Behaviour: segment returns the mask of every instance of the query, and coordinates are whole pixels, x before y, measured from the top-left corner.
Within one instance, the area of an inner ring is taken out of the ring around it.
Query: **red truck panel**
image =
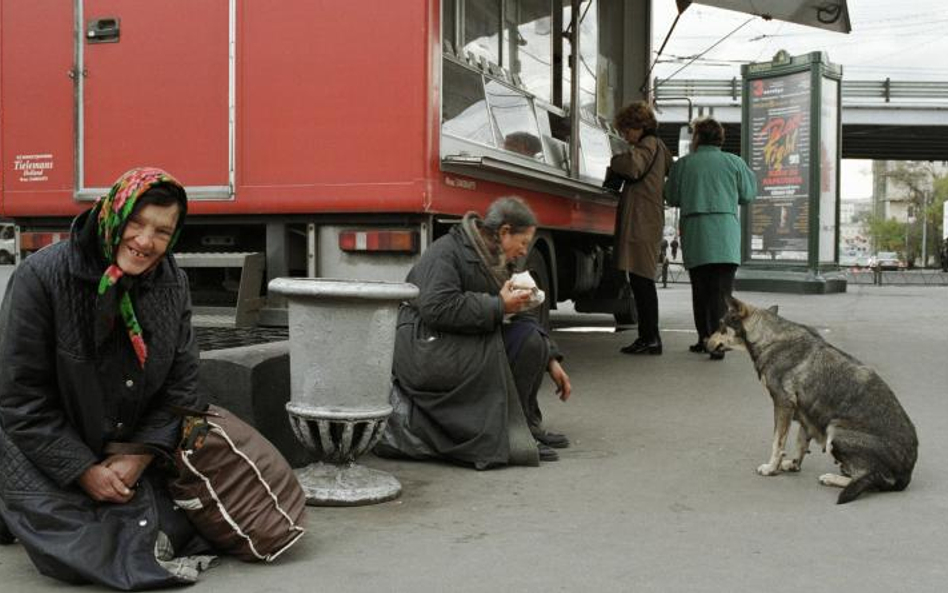
[[[85,187],[109,187],[123,171],[144,164],[165,168],[188,186],[227,186],[228,180],[228,0],[163,0],[159,2],[130,2],[126,0],[84,0],[84,19],[86,23],[98,18],[115,17],[120,19],[121,35],[119,43],[83,44],[85,67],[88,73],[84,81],[85,148]]]
[[[424,142],[429,99],[426,77],[428,55],[425,34],[425,2],[285,2],[278,11],[266,3],[243,2],[239,12],[239,63],[238,200],[243,208],[302,212],[352,210],[363,211],[420,210],[428,156]]]
[[[613,225],[614,205],[559,197],[441,172],[439,165],[440,110],[440,0],[385,2],[335,2],[327,0],[284,0],[277,9],[271,2],[236,1],[235,199],[192,202],[191,213],[248,217],[275,214],[422,212],[456,214],[483,209],[498,195],[524,195],[546,226],[609,233]],[[121,34],[119,43],[82,44],[84,64],[84,187],[106,187],[124,170],[143,163],[165,167],[188,186],[225,186],[228,182],[228,0],[140,2],[129,0],[83,0],[83,25],[96,18],[120,18]],[[74,200],[74,83],[67,74],[74,64],[74,17],[61,0],[2,1],[2,137],[5,215],[12,216],[65,216],[89,206]],[[32,181],[21,181],[14,155],[52,155],[35,167],[48,167]]]
[[[29,2],[4,2],[0,22],[3,32],[0,38],[0,92],[0,131],[2,135],[2,180],[3,186],[2,215],[13,216],[27,213],[63,211],[73,209],[72,190],[74,177],[73,124],[73,82],[69,75],[73,67],[73,16],[71,10],[64,10],[62,0],[37,0]]]

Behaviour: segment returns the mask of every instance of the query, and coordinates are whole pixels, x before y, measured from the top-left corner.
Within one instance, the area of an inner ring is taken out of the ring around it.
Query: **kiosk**
[[[742,153],[757,177],[758,191],[756,200],[742,209],[742,265],[734,279],[737,290],[802,293],[829,293],[846,291],[846,281],[838,268],[838,232],[841,137],[841,67],[830,63],[825,53],[815,52],[792,57],[781,49],[771,62],[743,65]]]

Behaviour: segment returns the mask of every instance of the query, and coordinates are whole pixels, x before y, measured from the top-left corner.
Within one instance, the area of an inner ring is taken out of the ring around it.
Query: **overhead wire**
[[[654,91],[665,82],[673,78],[683,70],[710,51],[726,40],[745,26],[756,19],[756,16],[752,16],[730,32],[721,38],[709,47],[692,58],[689,61],[667,77],[656,83],[654,88],[650,89]],[[649,90],[648,84],[650,75],[652,70],[650,67],[643,85],[643,93]],[[675,24],[679,18],[676,17]]]

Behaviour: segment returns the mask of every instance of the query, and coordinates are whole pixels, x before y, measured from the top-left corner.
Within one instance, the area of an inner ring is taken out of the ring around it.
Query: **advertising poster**
[[[759,196],[750,206],[751,259],[767,261],[806,261],[808,256],[808,210],[810,165],[810,130],[811,74],[807,71],[777,77],[752,80],[749,87],[750,165],[757,178]]]

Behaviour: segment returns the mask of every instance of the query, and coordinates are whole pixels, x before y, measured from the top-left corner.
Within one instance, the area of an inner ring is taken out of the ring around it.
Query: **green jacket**
[[[723,151],[717,146],[699,146],[696,151],[678,160],[671,168],[664,190],[665,199],[668,205],[680,207],[680,230],[684,264],[687,269],[706,264],[719,263],[740,264],[741,255],[740,248],[741,233],[738,215],[738,205],[751,202],[756,196],[757,188],[755,175],[740,157]]]

